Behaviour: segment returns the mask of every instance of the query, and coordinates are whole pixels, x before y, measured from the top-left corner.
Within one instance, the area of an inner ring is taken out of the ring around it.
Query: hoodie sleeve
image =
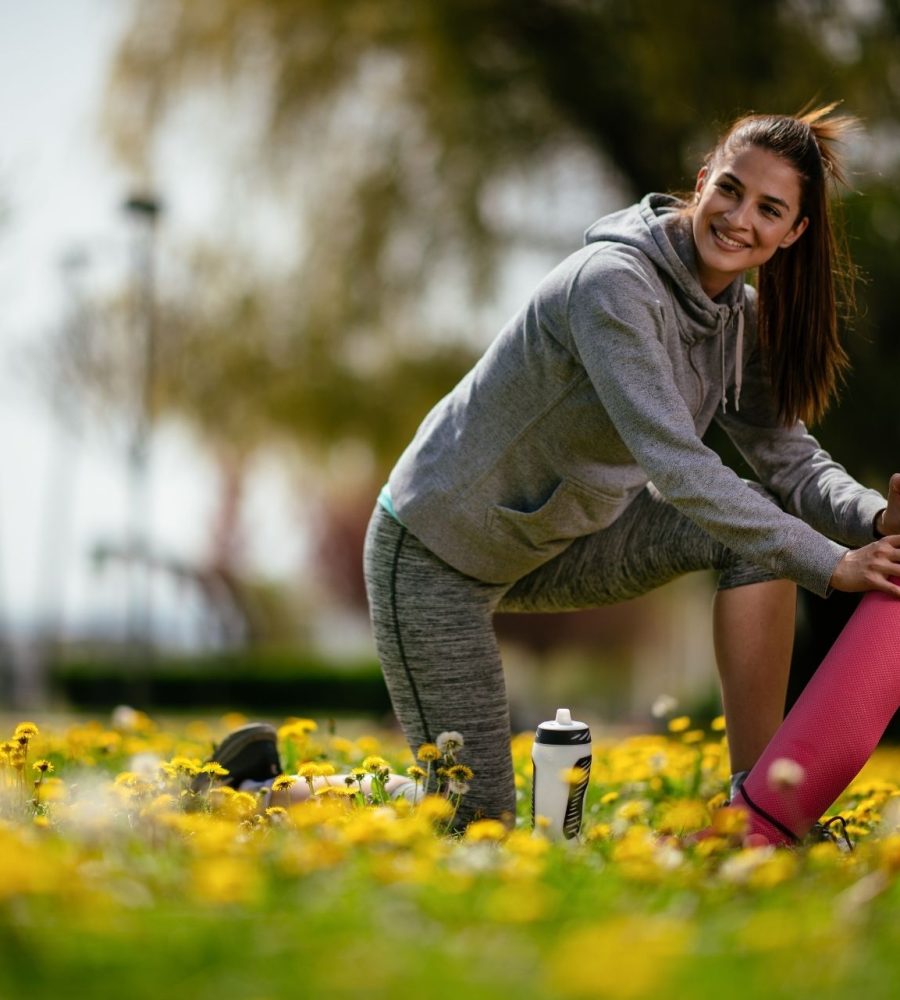
[[[717,414],[715,418],[723,428],[764,485],[777,496],[783,507],[823,534],[852,547],[859,547],[874,540],[873,527],[874,518],[887,502],[877,491],[865,488],[824,450],[801,421],[788,428],[779,423],[770,383],[758,347],[751,351],[744,372],[740,410]]]
[[[833,570],[847,550],[795,516],[781,510],[748,487],[697,435],[693,418],[677,386],[665,343],[668,335],[678,336],[662,302],[666,301],[652,265],[643,266],[632,255],[607,247],[587,260],[569,285],[567,320],[574,347],[602,403],[627,448],[663,496],[720,542],[749,559],[793,580],[817,594],[826,595]]]

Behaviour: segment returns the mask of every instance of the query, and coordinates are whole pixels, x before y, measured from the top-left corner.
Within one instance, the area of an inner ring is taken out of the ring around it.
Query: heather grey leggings
[[[365,575],[376,646],[397,718],[412,749],[434,740],[443,731],[461,731],[466,741],[461,758],[476,775],[458,816],[463,823],[476,815],[499,817],[513,815],[515,804],[508,705],[499,651],[492,621],[494,612],[568,611],[607,605],[638,596],[687,572],[712,568],[720,570],[720,590],[776,578],[769,572],[746,562],[712,538],[648,486],[610,528],[578,539],[558,556],[512,584],[488,584],[458,572],[433,554],[413,535],[378,505],[370,522],[365,545]]]

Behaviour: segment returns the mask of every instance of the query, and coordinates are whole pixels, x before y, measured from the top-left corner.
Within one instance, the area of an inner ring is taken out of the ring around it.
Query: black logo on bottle
[[[574,768],[583,772],[576,782],[570,784],[568,799],[563,824],[563,833],[566,839],[572,839],[577,836],[580,828],[583,812],[583,803],[589,779],[591,763],[591,756],[587,755],[576,761]]]

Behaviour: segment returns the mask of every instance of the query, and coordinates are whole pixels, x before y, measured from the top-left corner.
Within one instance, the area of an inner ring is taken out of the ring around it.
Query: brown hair
[[[843,238],[833,224],[828,188],[847,182],[835,145],[859,124],[852,116],[833,116],[834,103],[792,116],[750,115],[737,119],[704,162],[710,166],[720,155],[753,145],[786,159],[799,173],[801,190],[799,218],[809,218],[807,230],[789,247],[780,249],[758,269],[759,342],[773,385],[779,417],[787,426],[799,419],[812,423],[823,416],[836,395],[850,362],[838,336],[838,311],[851,312],[853,304],[853,273]]]

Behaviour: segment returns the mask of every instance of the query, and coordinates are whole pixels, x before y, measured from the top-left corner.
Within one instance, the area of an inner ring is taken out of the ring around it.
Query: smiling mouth
[[[711,226],[712,231],[716,239],[725,246],[737,250],[749,249],[749,245],[733,239],[725,235],[715,227]]]

